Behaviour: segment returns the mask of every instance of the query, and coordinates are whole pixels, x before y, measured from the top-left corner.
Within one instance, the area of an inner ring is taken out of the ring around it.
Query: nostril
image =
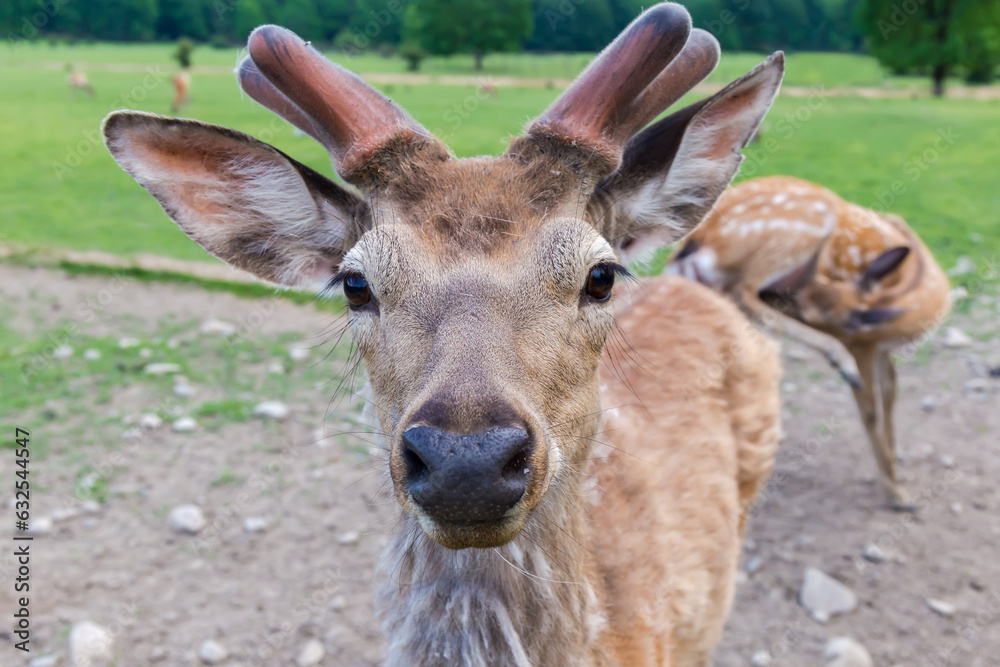
[[[501,472],[501,476],[506,480],[511,481],[521,480],[526,481],[530,471],[529,464],[530,449],[529,446],[525,446],[514,454],[507,462],[504,466]]]
[[[403,458],[406,468],[407,474],[407,478],[412,481],[420,478],[426,475],[428,471],[428,466],[416,451],[410,443],[406,443],[403,453]]]

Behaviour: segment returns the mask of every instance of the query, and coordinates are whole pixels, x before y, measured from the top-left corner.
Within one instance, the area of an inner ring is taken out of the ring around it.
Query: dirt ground
[[[331,407],[330,396],[348,369],[345,345],[330,353],[338,319],[332,312],[280,299],[257,301],[181,284],[147,283],[0,264],[0,326],[14,342],[6,354],[32,359],[48,393],[9,418],[32,432],[32,517],[53,520],[31,544],[32,656],[66,656],[71,626],[82,621],[97,623],[113,634],[117,665],[195,665],[202,642],[214,639],[229,652],[225,665],[290,665],[309,638],[325,646],[323,665],[376,665],[383,645],[373,607],[373,582],[396,512],[366,435],[335,435],[355,428],[356,404]],[[738,592],[723,640],[712,660],[715,667],[747,666],[758,651],[769,651],[772,665],[822,666],[824,644],[834,636],[850,636],[868,647],[877,666],[977,666],[1000,665],[1000,381],[988,373],[1000,365],[998,300],[974,294],[974,304],[949,322],[973,337],[970,346],[949,349],[939,334],[903,360],[897,419],[901,477],[921,507],[915,516],[888,511],[876,480],[876,468],[847,389],[814,353],[785,345],[784,439],[774,476],[749,526]],[[796,601],[804,570],[811,565],[835,577],[858,594],[858,609],[819,625]],[[12,649],[13,563],[8,541],[0,557],[0,665],[28,664],[26,657]],[[202,508],[209,524],[196,536],[178,534],[167,525],[171,508],[192,503]],[[135,364],[180,361],[194,395],[175,396],[172,379],[131,371]],[[238,412],[241,405],[280,399],[292,409],[288,419],[266,421]],[[0,499],[12,525],[13,451],[5,447],[0,465]],[[3,377],[3,401],[38,388],[18,377]],[[228,337],[198,331],[209,317],[235,324],[238,331]],[[194,432],[175,433],[168,422],[183,414],[202,415]],[[136,425],[141,414],[154,412],[168,419],[162,426],[144,431]],[[226,399],[236,418],[213,417],[206,404]],[[310,358],[290,360],[286,345],[301,337]],[[955,605],[950,618],[928,608],[928,597]],[[246,518],[265,518],[266,529],[248,533]],[[882,550],[881,563],[862,557],[871,544]],[[102,350],[104,362],[84,361],[87,348]],[[68,359],[52,355],[59,344],[74,348]],[[49,347],[17,343],[48,336]],[[87,363],[106,363],[99,378]],[[121,348],[116,341],[128,337],[138,344]]]

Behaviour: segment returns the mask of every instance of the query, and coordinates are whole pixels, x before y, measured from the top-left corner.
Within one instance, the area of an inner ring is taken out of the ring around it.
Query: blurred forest
[[[514,47],[537,51],[595,51],[602,48],[651,2],[647,0],[456,0],[445,1],[405,0],[4,0],[0,5],[0,34],[30,39],[36,36],[57,36],[63,39],[125,41],[173,40],[182,37],[222,45],[245,43],[248,32],[261,23],[278,23],[314,41],[349,45],[353,42],[398,47],[406,38],[406,24],[433,10],[440,15],[467,16],[472,5],[490,6],[496,17],[526,13],[528,26],[518,25]],[[715,33],[725,49],[765,51],[780,47],[799,50],[845,51],[861,49],[864,39],[854,19],[860,0],[685,0],[695,25]]]

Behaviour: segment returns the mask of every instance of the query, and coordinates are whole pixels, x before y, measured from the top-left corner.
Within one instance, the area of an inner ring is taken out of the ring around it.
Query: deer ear
[[[116,162],[158,200],[166,213],[195,241],[211,254],[268,281],[291,286],[321,286],[335,273],[344,254],[359,237],[368,211],[360,198],[272,147],[236,131],[191,120],[174,119],[138,112],[118,112],[110,114],[103,123],[105,142]]]
[[[768,282],[759,290],[758,295],[761,300],[773,307],[792,302],[801,290],[812,281],[816,274],[820,255],[825,244],[821,244],[819,248],[813,253],[807,262],[789,271],[774,278]]]
[[[778,51],[756,68],[714,95],[658,121],[633,137],[626,146],[621,166],[597,186],[598,201],[613,202],[614,215],[606,215],[605,237],[614,241],[626,259],[640,258],[659,247],[675,242],[699,224],[734,177],[743,158],[740,152],[749,142],[777,95],[784,70],[784,54]]]
[[[878,309],[862,310],[857,309],[851,310],[848,321],[848,328],[855,331],[865,331],[877,326],[889,323],[897,319],[908,312],[908,309],[888,308],[882,308]]]
[[[898,246],[885,251],[872,261],[865,269],[859,281],[859,288],[864,291],[869,290],[874,284],[883,279],[898,268],[911,252],[909,246]]]

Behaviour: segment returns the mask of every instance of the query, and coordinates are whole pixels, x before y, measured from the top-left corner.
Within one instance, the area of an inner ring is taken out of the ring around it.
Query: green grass
[[[780,98],[766,122],[765,138],[774,138],[777,148],[769,151],[761,143],[750,147],[744,175],[790,174],[813,180],[863,205],[877,203],[897,180],[904,189],[887,208],[903,215],[948,265],[961,253],[979,257],[995,245],[1000,192],[996,186],[1000,140],[1000,103],[953,100],[830,98],[809,109],[804,98]],[[114,164],[101,144],[97,129],[105,113],[123,107],[167,113],[172,93],[169,77],[139,72],[90,71],[97,99],[73,98],[66,89],[62,69],[11,67],[14,51],[6,50],[0,62],[0,86],[15,93],[0,97],[0,126],[6,130],[0,148],[0,239],[34,246],[105,250],[127,256],[143,252],[204,261],[208,256],[165,217],[154,201]],[[541,88],[501,88],[495,98],[479,96],[475,87],[388,85],[384,90],[462,156],[501,153],[507,140],[555,98],[558,90]],[[186,115],[238,129],[271,143],[327,175],[333,175],[325,151],[309,139],[295,136],[291,128],[240,94],[230,75],[196,74]],[[798,54],[789,58],[788,84],[871,85],[887,82],[873,59],[836,54]],[[15,55],[27,64],[43,61],[144,62],[161,63],[162,73],[170,74],[169,45],[96,45],[72,47],[25,44]],[[545,75],[570,76],[583,65],[588,56],[528,56],[521,54],[487,58],[488,71],[498,74]],[[936,131],[951,129],[957,139],[914,179],[912,160],[934,146]],[[726,55],[715,78],[729,80],[760,60],[754,54]],[[205,48],[198,50],[195,63],[233,65],[237,53]],[[403,65],[369,54],[350,64],[363,72]],[[458,71],[469,66],[463,58],[428,62],[428,71]],[[799,127],[782,120],[798,112],[810,116]],[[977,232],[986,240],[978,245],[969,238]]]
[[[175,46],[171,44],[111,44],[105,43],[50,46],[47,42],[18,44],[18,49],[5,49],[0,52],[0,64],[34,67],[44,66],[61,68],[67,63],[74,63],[86,72],[88,64],[101,63],[158,65],[171,72],[176,68],[172,56]],[[420,73],[434,75],[469,75],[567,79],[572,78],[588,64],[595,54],[587,53],[538,55],[525,53],[489,55],[484,61],[484,71],[475,72],[472,56],[428,57],[423,61]],[[800,53],[788,55],[788,85],[877,86],[909,81],[901,78],[890,78],[874,58],[852,54],[830,54]],[[335,51],[327,51],[326,56],[354,71],[370,73],[405,73],[406,62],[400,57],[386,57],[373,53],[351,56]],[[758,64],[766,54],[741,53],[726,53],[710,81],[727,82]],[[242,48],[216,49],[203,46],[196,49],[193,61],[195,67],[235,67],[244,53]]]

